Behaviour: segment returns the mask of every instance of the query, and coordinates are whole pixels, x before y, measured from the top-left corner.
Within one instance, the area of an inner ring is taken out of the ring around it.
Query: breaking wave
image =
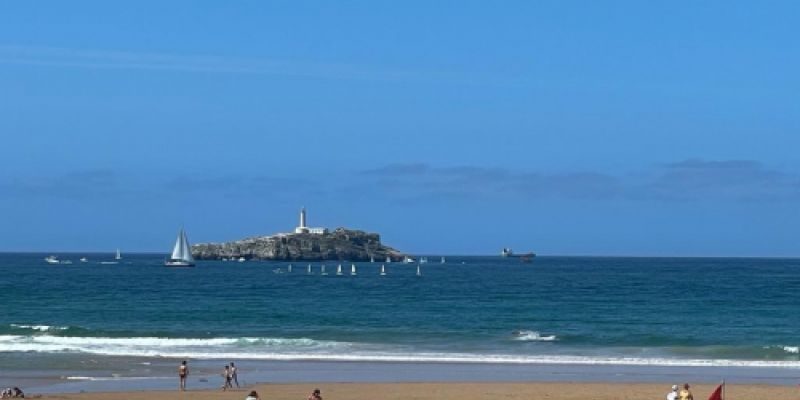
[[[520,341],[546,341],[544,342],[553,341],[557,341],[557,335],[541,335],[538,331],[523,330],[514,332],[514,339]]]

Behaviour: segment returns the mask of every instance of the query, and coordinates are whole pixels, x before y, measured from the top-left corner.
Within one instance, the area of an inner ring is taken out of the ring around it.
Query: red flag
[[[716,389],[710,396],[707,400],[723,400],[722,395],[723,385],[725,384],[720,384]]]

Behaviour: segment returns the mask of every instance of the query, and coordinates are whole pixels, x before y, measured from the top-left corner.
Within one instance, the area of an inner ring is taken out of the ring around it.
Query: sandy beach
[[[669,389],[670,383],[571,383],[567,382],[553,383],[456,383],[339,383],[319,385],[324,399],[372,400],[377,399],[404,399],[429,400],[497,399],[608,400],[630,400],[663,399]],[[177,391],[142,391],[103,393],[57,394],[41,396],[48,399],[101,400],[179,400],[185,399],[210,400],[244,399],[250,390],[257,390],[262,399],[305,400],[315,386],[307,384],[270,384],[223,392],[210,390],[181,392]],[[727,384],[725,397],[731,400],[742,399],[796,400],[800,395],[800,389],[796,386],[758,385],[735,385]],[[706,399],[716,386],[706,384],[701,384],[691,387],[696,400]]]

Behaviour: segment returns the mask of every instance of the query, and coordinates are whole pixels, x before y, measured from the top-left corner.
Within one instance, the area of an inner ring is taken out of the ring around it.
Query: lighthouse
[[[306,210],[303,206],[300,211],[299,218],[299,226],[295,228],[295,233],[299,234],[303,233],[320,234],[325,234],[329,231],[325,228],[317,227],[308,228],[307,223]]]
[[[302,207],[300,211],[300,217],[299,228],[305,228],[307,227],[306,222],[306,212],[305,207]]]

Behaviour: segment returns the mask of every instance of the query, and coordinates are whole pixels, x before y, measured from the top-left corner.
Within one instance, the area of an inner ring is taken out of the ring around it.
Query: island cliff
[[[311,261],[334,260],[367,261],[372,257],[377,261],[383,261],[388,257],[393,261],[401,261],[405,255],[392,248],[381,244],[380,235],[357,230],[338,228],[332,232],[318,233],[302,233],[280,234],[269,236],[254,237],[225,243],[208,243],[196,244],[192,246],[192,254],[196,259],[205,260],[213,260],[244,257],[245,259],[266,260],[306,260]]]

